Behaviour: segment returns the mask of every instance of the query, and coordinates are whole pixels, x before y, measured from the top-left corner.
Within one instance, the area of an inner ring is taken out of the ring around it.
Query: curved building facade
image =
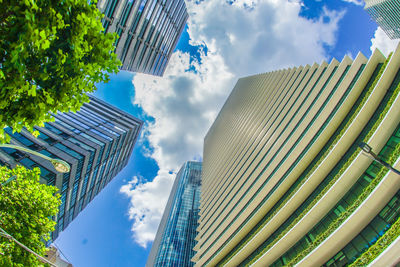
[[[191,259],[199,266],[292,266],[342,266],[348,264],[363,266],[373,262],[380,266],[386,266],[398,262],[400,255],[400,176],[362,153],[359,147],[361,142],[367,143],[378,157],[399,169],[400,143],[400,47],[387,59],[377,49],[369,59],[360,53],[354,60],[346,56],[341,62],[334,59],[329,63],[309,65],[242,78],[237,83],[205,138],[200,215],[195,256]]]

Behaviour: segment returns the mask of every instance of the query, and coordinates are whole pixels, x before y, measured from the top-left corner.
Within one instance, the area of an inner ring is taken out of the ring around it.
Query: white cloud
[[[230,4],[220,0],[210,0],[206,1],[186,1],[189,14],[188,25],[191,45],[205,45],[207,52],[200,50],[199,61],[190,58],[189,54],[178,51],[173,54],[163,78],[159,78],[142,74],[136,74],[133,80],[135,88],[135,97],[134,104],[140,105],[147,114],[155,119],[155,123],[145,126],[146,135],[152,148],[151,157],[157,161],[160,171],[153,181],[141,183],[131,183],[123,187],[122,191],[131,198],[130,217],[133,221],[132,231],[135,240],[143,246],[153,238],[164,207],[166,203],[173,179],[165,177],[171,171],[176,172],[186,160],[201,159],[203,139],[238,77],[269,71],[282,68],[321,61],[327,57],[324,47],[334,45],[339,21],[345,13],[325,9],[318,20],[308,20],[299,16],[302,1],[262,0],[237,0]],[[146,205],[147,201],[157,202],[157,205]],[[165,188],[161,192],[158,188]]]
[[[330,46],[335,44],[338,21],[344,14],[343,12],[328,11],[325,7],[319,20],[311,21],[299,16],[301,4],[296,2],[285,2],[276,0],[264,1],[251,1],[256,6],[252,9],[245,8],[248,4],[237,1],[235,5],[229,5],[222,1],[206,1],[201,4],[201,8],[193,1],[187,2],[190,13],[188,25],[192,44],[197,45],[205,43],[210,50],[219,54],[225,59],[225,63],[234,74],[240,76],[249,75],[269,70],[308,63],[314,61],[320,61],[326,57],[323,44]],[[323,21],[330,21],[324,24]],[[233,44],[232,39],[236,41]]]
[[[385,55],[387,56],[390,52],[393,52],[396,48],[399,42],[399,40],[391,40],[386,34],[379,26],[375,32],[374,36],[371,40],[371,45],[370,49],[372,52],[377,48]]]
[[[364,1],[362,0],[342,0],[342,1],[350,3],[357,5],[362,6],[364,5]]]
[[[355,56],[350,52],[352,51],[348,51],[347,50],[346,55],[352,59],[355,59]]]
[[[134,240],[142,247],[146,248],[147,244],[153,240],[155,236],[155,232],[154,229],[157,229],[159,221],[160,221],[165,204],[167,202],[168,196],[165,192],[170,191],[173,179],[173,175],[163,172],[159,172],[156,180],[152,182],[142,183],[140,181],[136,176],[127,184],[121,187],[120,192],[124,194],[131,199],[129,210],[129,218],[135,222],[132,226],[131,230],[132,230]],[[155,201],[154,196],[158,196]]]
[[[155,123],[144,128],[148,133],[148,138],[154,149],[152,157],[156,159],[160,168],[175,171],[186,161],[191,159],[195,156],[201,156],[203,138],[208,128],[226,97],[234,81],[231,73],[227,71],[221,56],[210,52],[206,55],[202,51],[200,55],[201,64],[196,60],[191,61],[189,53],[176,52],[172,56],[165,74],[163,78],[158,78],[149,75],[137,74],[133,81],[136,89],[135,102],[143,108],[145,112],[155,118]]]
[[[141,105],[145,111],[156,119],[155,123],[144,127],[145,135],[153,147],[151,156],[157,161],[160,170],[153,181],[142,183],[136,179],[121,188],[121,192],[131,198],[129,212],[129,217],[134,222],[132,227],[133,237],[138,244],[145,247],[148,242],[153,240],[171,189],[175,174],[168,174],[172,172],[176,172],[186,160],[201,159],[202,143],[204,135],[218,112],[234,82],[232,74],[227,71],[220,56],[210,53],[207,56],[201,51],[201,64],[195,60],[190,61],[190,55],[186,53],[176,52],[172,56],[163,79],[152,76],[137,74],[134,80],[136,90],[135,103]]]

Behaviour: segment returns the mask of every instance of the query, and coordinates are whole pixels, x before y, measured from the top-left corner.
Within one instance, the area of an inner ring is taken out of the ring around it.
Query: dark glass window
[[[44,141],[49,144],[53,144],[57,142],[57,140],[43,133],[43,131],[39,130],[39,134],[40,133],[38,137],[39,138],[43,140]]]

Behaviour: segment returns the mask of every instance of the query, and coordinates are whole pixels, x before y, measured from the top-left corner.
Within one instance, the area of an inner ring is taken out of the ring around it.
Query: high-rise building
[[[400,176],[362,153],[359,145],[366,142],[380,158],[400,169],[400,46],[391,57],[386,59],[377,49],[368,60],[361,52],[354,61],[347,56],[340,62],[334,59],[330,63],[314,64],[240,78],[205,138],[199,225],[194,260],[197,266],[294,266],[341,266],[352,263],[356,266],[365,266],[372,261],[377,266],[389,266],[400,258]]]
[[[106,32],[116,32],[119,37],[116,43],[116,53],[118,57],[122,62],[122,69],[132,71],[162,76],[166,68],[167,64],[185,26],[188,16],[184,0],[99,0],[97,6],[104,15],[102,22]]]
[[[198,217],[201,182],[201,162],[192,162],[190,161],[185,163],[177,174],[162,218],[147,261],[146,266],[192,266],[195,264],[190,260],[194,255],[194,247],[197,242],[195,240]]]
[[[391,39],[395,39],[400,38],[400,0],[365,0],[365,9],[369,14]]]
[[[61,159],[69,163],[72,171],[63,174],[56,171],[49,161],[36,156],[13,149],[5,148],[0,148],[0,164],[14,167],[17,163],[28,168],[39,167],[41,171],[41,182],[58,187],[62,203],[59,209],[56,228],[52,236],[53,241],[95,196],[111,181],[122,168],[126,166],[142,125],[142,121],[90,95],[90,102],[84,104],[78,112],[60,113],[54,115],[55,121],[46,123],[43,128],[35,127],[40,133],[37,139],[24,129],[19,133],[13,133],[11,128],[4,129],[11,137],[11,144],[27,147],[49,157]]]

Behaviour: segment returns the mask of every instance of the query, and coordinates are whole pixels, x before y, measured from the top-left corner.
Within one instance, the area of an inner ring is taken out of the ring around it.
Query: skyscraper
[[[369,14],[391,39],[395,39],[400,38],[400,1],[396,0],[365,0],[365,9]]]
[[[399,239],[400,231],[400,176],[363,154],[358,146],[363,142],[368,144],[381,159],[400,168],[400,46],[392,56],[386,59],[377,49],[368,60],[360,52],[354,61],[347,56],[340,62],[334,59],[330,63],[314,64],[266,73],[243,78],[238,81],[205,138],[200,215],[195,258],[196,266],[294,266],[341,266],[352,263],[356,266],[365,266],[372,261],[378,266],[389,266],[398,260],[400,253]]]
[[[122,168],[126,166],[142,125],[142,122],[131,115],[120,110],[90,95],[90,102],[84,104],[79,112],[59,113],[54,116],[55,122],[46,123],[44,128],[36,128],[40,134],[37,139],[24,129],[19,133],[12,133],[12,129],[6,127],[5,131],[11,136],[11,143],[29,148],[47,156],[64,160],[70,164],[72,170],[68,173],[58,173],[53,167],[50,162],[39,157],[13,149],[5,148],[0,148],[0,164],[14,167],[17,163],[28,168],[39,167],[41,171],[41,182],[58,187],[62,202],[57,219],[56,229],[52,236],[53,241],[95,196],[111,181]]]
[[[176,176],[168,201],[147,261],[146,266],[193,266],[191,259],[194,255],[194,247],[196,243],[195,239],[198,222],[199,203],[201,183],[201,162],[189,162],[184,164]]]
[[[119,36],[116,45],[116,53],[123,64],[121,69],[132,71],[162,76],[172,53],[183,30],[187,20],[188,16],[184,0],[99,0],[97,5],[101,12],[105,15],[102,21],[106,32],[116,32]]]

